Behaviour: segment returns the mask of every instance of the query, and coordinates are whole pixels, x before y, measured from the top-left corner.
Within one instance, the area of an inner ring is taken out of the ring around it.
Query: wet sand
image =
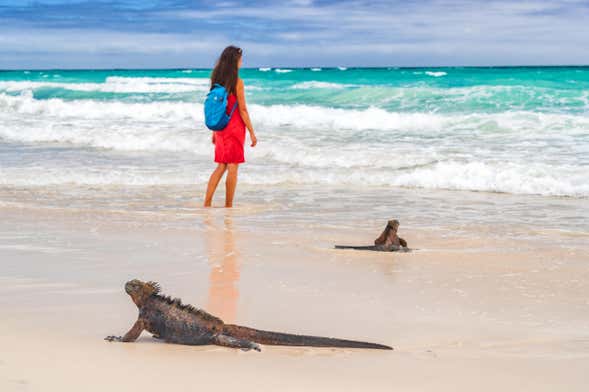
[[[585,391],[589,359],[589,235],[581,231],[541,230],[530,225],[508,231],[473,225],[456,230],[402,224],[400,233],[417,251],[405,254],[332,250],[333,243],[369,244],[384,226],[375,219],[362,221],[317,214],[295,224],[282,218],[262,222],[258,218],[268,208],[258,205],[228,210],[216,208],[205,210],[189,204],[184,210],[151,211],[23,204],[0,207],[0,312],[0,391],[199,390],[203,388],[257,390],[389,390],[429,391],[484,390]],[[263,347],[261,352],[243,352],[214,346],[194,347],[163,344],[144,333],[135,345],[103,342],[103,336],[127,332],[137,316],[136,308],[124,292],[123,283],[132,278],[159,281],[165,293],[202,307],[227,321],[263,329],[372,341],[394,346],[393,352],[359,350]]]

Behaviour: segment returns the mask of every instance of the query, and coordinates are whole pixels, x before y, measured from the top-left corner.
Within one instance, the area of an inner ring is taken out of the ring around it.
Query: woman
[[[246,106],[243,80],[238,77],[238,71],[242,63],[242,50],[234,46],[228,46],[222,53],[215,66],[211,75],[211,89],[216,82],[225,87],[229,94],[227,109],[228,115],[236,100],[238,104],[238,110],[235,110],[226,128],[221,131],[213,132],[212,137],[212,142],[215,146],[215,161],[218,165],[210,177],[207,188],[204,205],[206,208],[211,206],[213,196],[218,184],[224,173],[228,172],[226,180],[226,196],[225,207],[232,207],[235,190],[237,182],[238,164],[245,162],[244,155],[245,129],[249,131],[252,148],[256,145],[257,141]]]

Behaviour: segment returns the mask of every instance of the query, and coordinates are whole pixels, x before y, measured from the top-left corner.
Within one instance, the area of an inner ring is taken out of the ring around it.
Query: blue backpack
[[[221,85],[216,82],[210,92],[208,93],[204,103],[204,107],[205,123],[208,128],[214,131],[221,131],[226,127],[233,113],[237,106],[237,102],[236,101],[230,113],[226,114],[228,95],[228,91]]]

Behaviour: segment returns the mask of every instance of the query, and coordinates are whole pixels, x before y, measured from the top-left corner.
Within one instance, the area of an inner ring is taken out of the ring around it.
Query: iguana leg
[[[117,336],[107,336],[104,340],[111,341],[128,342],[132,342],[136,340],[144,329],[144,325],[142,320],[138,319],[133,326],[123,337]]]
[[[258,351],[261,351],[260,347],[255,343],[245,339],[240,339],[232,337],[228,335],[223,334],[219,334],[214,337],[213,343],[217,345],[222,346],[241,349],[244,351],[248,351],[251,349]]]

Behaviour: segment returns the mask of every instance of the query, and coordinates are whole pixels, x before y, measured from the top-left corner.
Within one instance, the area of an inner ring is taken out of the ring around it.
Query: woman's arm
[[[245,98],[244,84],[241,78],[239,78],[237,84],[236,89],[236,93],[238,104],[238,108],[241,116],[249,132],[252,143],[251,145],[252,147],[257,144],[257,140],[247,109]]]

